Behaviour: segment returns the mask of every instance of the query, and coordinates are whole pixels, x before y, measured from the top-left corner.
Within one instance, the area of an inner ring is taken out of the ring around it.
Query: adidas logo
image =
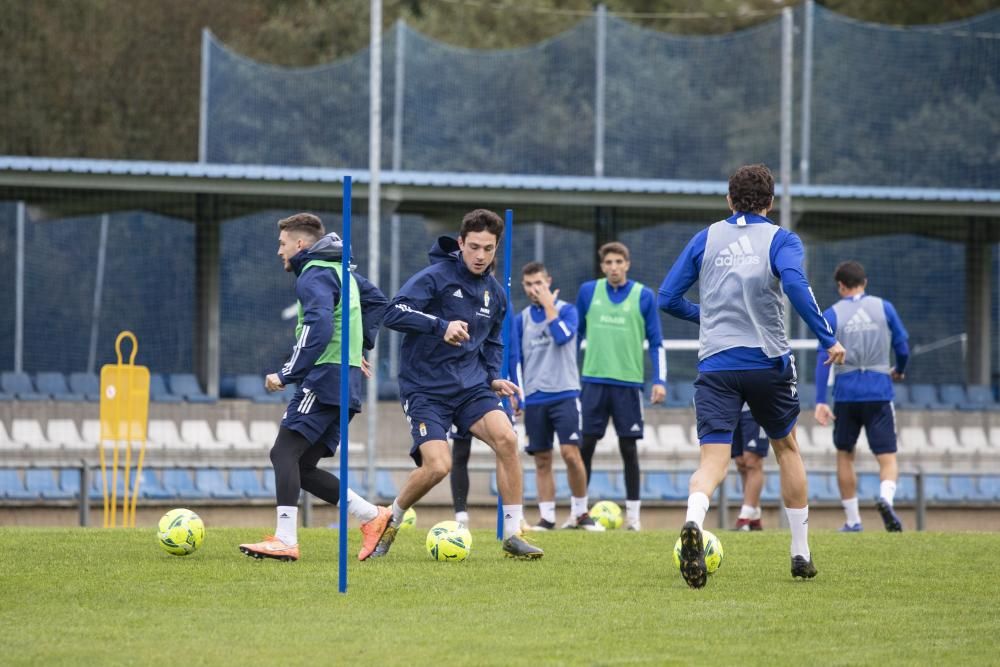
[[[453,296],[457,298],[464,298],[461,289],[459,288],[454,291]]]
[[[642,428],[638,423],[634,423],[630,429],[631,432],[641,432]]]
[[[874,322],[864,309],[859,309],[848,321],[844,327],[845,333],[855,333],[867,331],[877,330],[880,326]]]
[[[285,519],[289,518],[289,516],[288,514],[283,512],[279,517],[280,518]]]
[[[729,266],[758,265],[762,262],[760,256],[753,254],[754,251],[747,235],[743,235],[738,240],[729,244],[727,248],[724,248],[716,255],[714,262],[717,267]]]
[[[507,519],[512,519],[512,515],[508,514],[505,514],[504,518]]]
[[[579,440],[579,436],[578,433],[574,432],[570,437],[569,435],[569,440],[574,441]]]

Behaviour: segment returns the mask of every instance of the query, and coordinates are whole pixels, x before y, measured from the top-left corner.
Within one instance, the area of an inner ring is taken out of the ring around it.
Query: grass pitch
[[[462,563],[431,562],[424,549],[425,525],[399,536],[388,558],[359,564],[354,558],[360,543],[352,529],[348,594],[337,593],[337,533],[320,528],[300,531],[303,559],[296,563],[251,560],[237,552],[237,543],[260,539],[257,530],[208,528],[205,545],[190,557],[172,557],[158,548],[153,529],[48,529],[0,528],[0,656],[4,665],[71,664],[302,665],[333,664],[748,664],[777,665],[995,664],[1000,588],[996,556],[1000,549],[1000,533],[838,533],[814,530],[810,540],[820,576],[806,583],[789,577],[788,532],[736,533],[717,531],[725,550],[724,564],[701,591],[688,589],[673,566],[671,552],[676,534],[663,532],[589,534],[563,531],[533,537],[547,552],[537,563],[507,560],[489,531],[475,531],[472,558]]]

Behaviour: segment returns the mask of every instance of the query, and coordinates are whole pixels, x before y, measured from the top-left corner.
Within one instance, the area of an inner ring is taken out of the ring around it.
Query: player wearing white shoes
[[[562,528],[603,531],[604,527],[594,521],[588,514],[587,477],[580,451],[581,433],[579,396],[580,386],[576,355],[577,310],[573,305],[558,299],[559,290],[551,290],[552,279],[542,262],[530,262],[522,268],[522,285],[530,303],[515,320],[511,348],[512,379],[524,393],[523,411],[528,443],[526,450],[534,459],[536,467],[540,520],[532,529],[542,531],[554,529],[556,525],[555,481],[553,470],[553,436],[558,438],[560,453],[566,466],[571,495],[570,515]],[[517,415],[521,409],[516,396],[511,399]]]
[[[630,258],[628,247],[618,241],[603,244],[598,252],[604,278],[583,283],[578,293],[579,333],[586,341],[582,372],[581,407],[583,431],[582,455],[589,483],[592,459],[597,443],[604,434],[609,420],[613,420],[623,464],[626,493],[626,530],[640,530],[640,467],[638,455],[638,440],[644,436],[643,391],[644,379],[643,345],[647,342],[653,376],[650,403],[662,403],[666,394],[666,358],[662,343],[661,323],[656,308],[656,298],[651,289],[629,278]]]
[[[340,392],[342,325],[341,272],[344,245],[335,233],[325,235],[322,221],[314,215],[302,212],[279,221],[279,255],[287,272],[294,272],[299,315],[293,352],[280,371],[264,378],[267,391],[281,391],[287,383],[299,385],[286,410],[270,456],[275,472],[277,516],[276,534],[257,543],[239,545],[239,549],[247,556],[295,561],[300,555],[297,534],[297,506],[302,489],[335,506],[340,500],[340,482],[336,476],[316,466],[320,458],[334,455],[340,443],[340,411],[346,407],[352,416],[361,410],[363,376],[370,374],[362,349],[372,349],[388,300],[377,287],[358,274],[350,273],[350,332],[349,395],[345,401]],[[347,492],[348,512],[361,523],[363,545],[358,557],[360,561],[368,558],[389,521],[389,508],[378,508],[348,488]]]
[[[773,204],[774,178],[764,165],[741,166],[730,178],[727,202],[734,215],[709,226],[692,238],[663,281],[659,291],[659,306],[670,314],[699,324],[699,374],[695,382],[695,406],[700,449],[700,464],[690,481],[686,521],[681,531],[681,574],[689,586],[701,589],[708,579],[701,533],[711,495],[724,478],[730,461],[732,437],[744,402],[769,437],[780,468],[782,494],[791,530],[791,576],[809,578],[816,576],[808,542],[807,478],[794,432],[799,409],[794,362],[785,331],[784,298],[785,294],[829,353],[828,363],[843,363],[845,352],[816,304],[802,268],[803,246],[797,235],[777,227],[766,216]],[[691,303],[683,296],[698,281],[700,304]]]
[[[838,483],[846,518],[842,532],[859,532],[862,528],[857,495],[857,480],[854,467],[855,449],[861,427],[865,428],[870,449],[878,461],[880,472],[880,489],[876,504],[888,532],[902,531],[902,524],[893,507],[898,475],[893,382],[902,380],[909,355],[908,335],[898,315],[890,302],[865,293],[867,282],[864,266],[855,261],[846,261],[837,266],[834,277],[841,300],[825,311],[824,315],[849,350],[844,366],[836,370],[833,394],[835,405],[832,412],[827,402],[828,366],[824,364],[826,353],[822,350],[818,353],[816,370],[817,404],[815,410],[816,421],[825,426],[834,420],[834,444],[837,450],[837,469]],[[896,354],[895,366],[891,365],[890,351]]]

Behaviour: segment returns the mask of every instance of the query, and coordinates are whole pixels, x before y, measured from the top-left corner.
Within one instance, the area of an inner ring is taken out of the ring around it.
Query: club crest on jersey
[[[487,289],[484,293],[484,306],[488,308],[490,304],[490,293]]]
[[[421,437],[426,437],[427,435],[427,428],[425,423],[421,422],[418,427]]]

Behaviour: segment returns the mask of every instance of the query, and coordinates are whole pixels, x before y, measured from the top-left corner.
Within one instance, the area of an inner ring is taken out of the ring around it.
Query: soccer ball
[[[438,523],[428,532],[426,540],[426,548],[432,559],[440,561],[463,561],[470,555],[472,544],[472,536],[468,529],[459,527],[457,522],[450,520]]]
[[[600,501],[591,508],[589,514],[592,519],[603,526],[607,529],[615,529],[621,526],[623,521],[621,508],[615,503],[611,501]]]
[[[187,509],[180,508],[170,510],[158,522],[157,537],[159,544],[164,550],[173,555],[183,556],[192,553],[201,546],[205,536],[205,528],[202,519],[194,512]]]
[[[417,516],[415,510],[411,507],[405,511],[402,521],[399,527],[399,530],[409,530],[414,528]]]
[[[702,530],[703,543],[705,555],[705,562],[708,574],[711,574],[718,570],[722,563],[724,554],[721,542],[716,535],[707,530]],[[681,540],[679,537],[674,545],[673,558],[675,566],[680,570],[681,544]]]

